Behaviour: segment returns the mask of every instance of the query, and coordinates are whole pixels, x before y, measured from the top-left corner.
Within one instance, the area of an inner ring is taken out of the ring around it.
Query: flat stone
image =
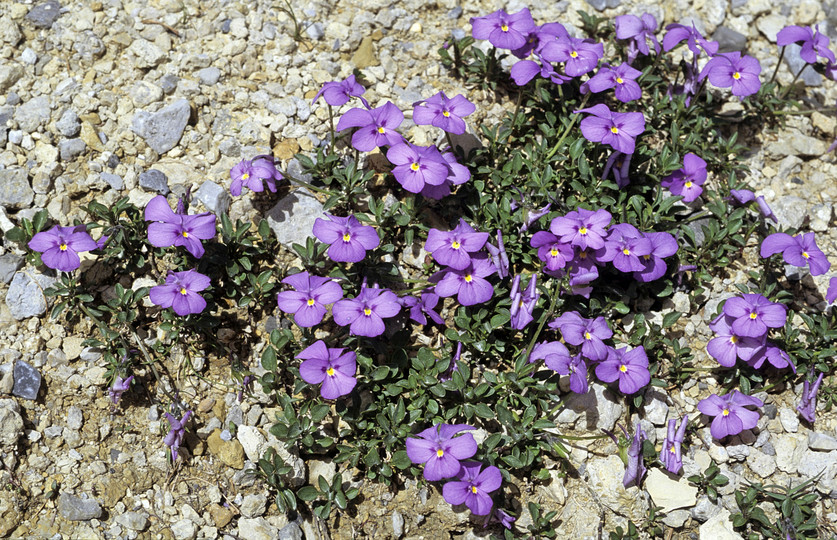
[[[61,14],[61,4],[55,0],[49,0],[35,6],[26,14],[25,19],[38,28],[51,28],[54,23]]]
[[[803,60],[800,55],[801,49],[801,45],[794,43],[790,43],[786,48],[783,60],[787,66],[790,73],[794,76],[802,70],[798,80],[804,82],[806,86],[817,87],[822,85],[822,76],[814,70],[813,67]]]
[[[621,3],[621,0],[586,0],[587,4],[588,4],[598,11],[604,11],[605,9],[618,7]]]
[[[226,213],[231,203],[231,197],[227,190],[211,180],[205,180],[194,194],[195,198],[203,203],[206,208],[217,215]]]
[[[220,504],[211,504],[209,507],[209,514],[216,527],[222,528],[229,524],[233,517],[233,512],[229,509],[219,505]]]
[[[135,57],[135,65],[139,68],[144,69],[156,67],[166,60],[167,54],[154,43],[144,39],[141,38],[133,40],[127,51]]]
[[[625,489],[622,483],[625,471],[625,467],[619,456],[611,455],[605,458],[593,458],[588,461],[587,469],[589,486],[600,498],[601,502],[612,511],[635,521],[647,514],[648,506],[647,499],[637,495],[637,489],[633,488]]]
[[[18,123],[19,129],[27,133],[31,133],[37,131],[40,126],[46,124],[50,118],[50,105],[49,98],[45,96],[37,96],[27,101],[16,109],[14,117]]]
[[[255,518],[239,518],[238,523],[239,537],[249,540],[273,540],[278,537],[279,529],[270,524],[267,520],[261,517]]]
[[[150,169],[139,174],[139,186],[146,191],[153,192],[166,196],[170,191],[166,174],[161,171],[154,169]]]
[[[59,142],[59,149],[61,160],[66,162],[75,160],[79,156],[84,153],[87,148],[87,144],[80,138],[73,138]]]
[[[7,253],[0,256],[0,281],[7,284],[11,281],[16,271],[20,269],[23,265],[24,261],[23,257],[12,253]]]
[[[181,138],[191,114],[191,108],[187,99],[180,99],[153,114],[145,111],[139,111],[134,116],[131,129],[138,135],[143,138],[148,145],[159,154],[163,154],[175,147]]]
[[[24,72],[23,66],[17,63],[12,63],[8,62],[0,66],[0,92],[4,92],[10,88],[23,76]]]
[[[829,452],[828,451],[837,450],[837,439],[825,434],[812,431],[808,433],[808,447],[812,450]]]
[[[762,478],[769,478],[776,470],[776,459],[772,456],[757,450],[752,450],[747,459],[747,464],[751,470]]]
[[[139,81],[130,89],[130,95],[133,102],[136,107],[144,107],[162,100],[164,93],[162,88],[155,84],[145,81]]]
[[[24,427],[23,420],[20,414],[20,407],[16,401],[12,399],[0,399],[0,449],[7,451],[15,448],[19,439],[24,435]]]
[[[240,470],[244,468],[244,462],[245,454],[242,446],[237,440],[225,441],[220,436],[221,430],[217,429],[208,437],[207,442],[210,452],[214,455],[219,458],[221,462],[233,468]]]
[[[587,429],[606,430],[613,430],[623,412],[623,408],[619,399],[606,387],[593,381],[590,385],[590,390],[585,394],[572,394],[566,398],[565,407],[585,416]]]
[[[673,479],[667,474],[660,469],[654,468],[649,472],[644,485],[656,505],[662,507],[664,513],[668,513],[674,510],[684,508],[690,508],[696,504],[698,491],[697,487],[691,486],[683,477],[678,481]]]
[[[60,495],[58,503],[60,515],[65,519],[72,521],[85,521],[101,517],[102,513],[102,509],[99,503],[94,499],[84,499],[65,492]]]
[[[719,513],[715,515],[708,520],[699,528],[699,536],[700,540],[743,540],[742,536],[735,532],[730,518],[731,514],[727,509],[722,508]]]
[[[198,77],[201,83],[208,86],[212,86],[218,83],[220,79],[221,75],[221,71],[219,68],[212,66],[201,69],[198,72]]]
[[[22,168],[13,168],[11,169],[0,169],[0,206],[13,209],[20,209],[29,207],[34,199],[35,194],[29,182],[27,171]]]
[[[745,35],[724,26],[719,26],[715,31],[712,37],[713,40],[719,42],[719,53],[723,53],[735,51],[744,51],[747,44],[747,38]]]
[[[15,273],[8,290],[6,297],[6,303],[13,317],[17,320],[21,320],[35,316],[39,316],[46,312],[47,302],[43,294],[43,290],[55,282],[54,278],[41,274],[35,274],[34,277],[27,272],[20,271]]]
[[[67,427],[74,430],[78,430],[82,428],[83,422],[83,414],[80,408],[76,406],[70,406],[67,412],[67,418],[66,423]]]
[[[124,188],[124,180],[120,175],[111,173],[102,172],[100,175],[100,179],[107,183],[111,188],[115,190],[120,191]]]
[[[669,408],[665,401],[666,397],[662,392],[656,389],[650,388],[645,392],[645,402],[643,408],[646,419],[656,426],[662,426],[666,425]]]
[[[252,518],[261,516],[265,512],[267,504],[267,498],[265,494],[260,493],[258,494],[251,494],[245,495],[243,501],[239,507],[242,515],[247,518]]]
[[[195,538],[197,534],[197,526],[189,519],[184,518],[175,522],[171,526],[171,530],[172,534],[176,540],[191,540]]]
[[[780,225],[791,228],[799,229],[808,215],[807,208],[807,201],[797,196],[784,196],[779,199],[771,203],[770,205]]]
[[[115,517],[115,521],[124,527],[133,531],[142,531],[148,526],[148,517],[144,514],[137,512],[125,512],[125,513]]]
[[[800,424],[797,412],[789,407],[782,407],[779,411],[779,420],[784,430],[789,433],[797,433]]]
[[[363,39],[351,59],[353,65],[360,69],[379,65],[380,61],[376,56],[373,38],[370,36],[363,37]]]
[[[79,132],[81,128],[81,122],[77,114],[71,109],[66,109],[62,114],[60,118],[55,125],[57,130],[66,137],[75,137]]]
[[[238,440],[241,444],[247,457],[247,459],[255,463],[259,461],[266,443],[266,439],[259,429],[253,426],[239,425],[236,435]]]
[[[303,532],[296,520],[289,523],[286,526],[279,530],[278,536],[279,540],[303,540],[304,536]]]
[[[305,245],[306,239],[313,236],[313,226],[316,219],[324,217],[323,205],[307,190],[302,188],[295,190],[280,200],[267,214],[268,224],[279,242],[289,248],[294,243]]]

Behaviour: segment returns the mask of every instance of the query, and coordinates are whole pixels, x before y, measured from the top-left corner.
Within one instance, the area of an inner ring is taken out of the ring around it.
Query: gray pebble
[[[38,56],[32,48],[26,47],[22,52],[20,57],[22,62],[27,64],[32,65],[36,64],[38,60]]]
[[[116,174],[103,172],[100,174],[100,178],[104,181],[113,189],[119,191],[124,188],[124,182],[121,176]]]
[[[276,236],[278,241],[287,247],[294,243],[305,245],[307,238],[312,237],[312,231],[315,219],[323,217],[323,206],[311,193],[304,189],[299,189],[281,199],[268,213],[267,217],[269,225]]]
[[[308,26],[305,31],[309,38],[315,41],[318,41],[323,38],[324,34],[324,29],[322,23],[317,22]]]
[[[59,512],[63,518],[72,521],[85,521],[100,517],[102,514],[102,510],[98,502],[93,499],[84,499],[68,493],[62,493],[59,498]]]
[[[60,118],[55,125],[57,130],[65,137],[75,137],[80,132],[81,124],[79,117],[72,109],[66,109],[62,114]]]
[[[613,8],[617,7],[621,4],[621,0],[586,0],[588,4],[598,11],[602,11],[608,8]]]
[[[217,84],[221,76],[221,70],[216,67],[212,66],[210,67],[204,68],[198,71],[198,76],[201,83],[205,85],[210,86]]]
[[[63,427],[54,425],[47,427],[44,431],[44,436],[49,439],[57,438],[61,436],[63,432]]]
[[[47,303],[42,291],[55,282],[54,278],[41,274],[36,274],[34,278],[28,272],[17,272],[10,283],[6,298],[6,304],[15,320],[21,320],[35,316],[39,316],[46,312]]]
[[[785,196],[770,204],[772,210],[781,225],[785,227],[795,228],[797,229],[801,227],[807,215],[807,202],[802,198],[795,196]]]
[[[7,105],[14,106],[21,104],[21,99],[18,93],[14,91],[10,91],[7,96],[6,103]]]
[[[14,385],[12,393],[15,396],[34,401],[37,397],[41,382],[41,376],[37,369],[36,369],[26,362],[22,360],[18,360],[15,364],[14,369]]]
[[[166,74],[161,77],[159,81],[159,85],[163,90],[165,94],[170,94],[176,90],[177,86],[180,79],[176,76],[172,74]]]
[[[49,0],[32,8],[25,17],[26,20],[30,22],[35,26],[41,28],[50,28],[60,15],[61,5],[55,0]]]
[[[403,535],[404,531],[404,517],[398,510],[394,510],[392,514],[392,521],[393,535],[395,538],[399,538]]]
[[[231,137],[222,141],[219,146],[219,150],[222,155],[230,157],[240,157],[241,153],[241,146],[237,139]]]
[[[180,99],[153,114],[145,111],[139,111],[134,116],[131,129],[146,141],[147,145],[160,154],[164,154],[175,147],[181,138],[191,114],[191,108],[189,102],[185,99]]]
[[[784,61],[792,75],[796,75],[804,67],[799,79],[805,82],[806,86],[812,86],[816,87],[822,85],[822,77],[809,65],[800,56],[801,46],[796,43],[792,43],[786,46],[784,57]]]
[[[70,406],[67,412],[67,427],[74,430],[78,430],[81,429],[83,422],[83,416],[82,412],[80,408],[76,406]]]
[[[15,112],[14,117],[22,131],[29,133],[35,132],[42,125],[47,123],[50,118],[50,106],[49,99],[45,96],[39,96],[29,100],[17,108]]]
[[[746,48],[747,40],[746,36],[736,31],[721,25],[715,31],[711,38],[719,43],[719,53],[723,53],[735,51],[742,51]]]
[[[135,531],[142,531],[148,526],[148,517],[144,514],[137,512],[126,512],[123,514],[115,517],[115,521],[127,529]]]
[[[20,130],[12,130],[8,132],[8,140],[11,144],[20,145],[23,139],[23,132]]]
[[[278,540],[304,540],[303,532],[299,525],[297,521],[294,521],[289,523],[279,531],[278,536]]]
[[[60,157],[62,161],[72,161],[79,156],[84,153],[87,147],[86,143],[81,138],[74,138],[59,142],[59,147]]]
[[[23,263],[23,257],[11,253],[0,255],[0,280],[4,283],[8,284],[12,279],[16,271],[22,267]]]
[[[203,203],[207,209],[216,214],[221,214],[226,213],[229,208],[232,199],[226,189],[211,181],[206,180],[195,193],[195,198]]]
[[[142,172],[139,176],[139,185],[146,191],[156,192],[163,195],[167,195],[170,191],[168,184],[168,177],[161,171],[152,169]]]
[[[453,20],[457,19],[462,15],[463,11],[462,7],[460,6],[456,6],[450,10],[447,15],[448,18]]]

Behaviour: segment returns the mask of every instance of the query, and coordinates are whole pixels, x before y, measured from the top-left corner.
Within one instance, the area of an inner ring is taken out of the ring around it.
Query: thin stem
[[[329,123],[330,131],[330,139],[331,137],[330,146],[330,154],[334,155],[336,142],[335,139],[335,128],[333,118],[333,112],[331,104],[327,104],[328,106]]]
[[[809,66],[806,63],[796,74],[791,82],[785,89],[780,96],[779,100],[783,100],[785,98],[801,75],[801,73]]]
[[[544,160],[546,162],[548,162],[560,148],[572,127],[573,127],[578,119],[582,115],[579,113],[573,115],[571,122],[567,126],[561,136],[552,149],[546,156]],[[584,96],[581,105],[580,103],[579,109],[583,109],[588,99],[591,94],[589,93]]]
[[[785,52],[786,46],[783,46],[781,49],[780,55],[777,62],[776,66],[769,81],[769,83],[775,82],[774,81],[781,64]]]
[[[296,178],[285,173],[285,177],[291,182],[297,184],[302,187],[304,187],[312,191],[318,192],[330,196],[334,196],[339,195],[339,193],[329,190],[317,187]]]
[[[185,406],[181,405],[178,398],[170,393],[166,388],[161,379],[154,365],[154,361],[149,354],[142,341],[138,335],[135,329],[131,328],[131,333],[134,340],[137,344],[146,360],[147,365],[148,365],[157,381],[159,386],[167,397],[171,400],[171,402],[181,408],[185,409]]]
[[[538,327],[533,335],[529,344],[526,350],[526,358],[528,359],[544,326],[554,313],[557,303],[558,298],[560,295],[560,290],[563,280],[556,280],[550,305],[547,315],[541,319]]]

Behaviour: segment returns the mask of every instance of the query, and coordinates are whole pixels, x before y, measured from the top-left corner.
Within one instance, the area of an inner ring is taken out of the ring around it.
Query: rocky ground
[[[232,201],[227,193],[229,169],[242,158],[271,152],[287,163],[296,152],[313,150],[327,134],[327,109],[310,101],[324,82],[342,79],[359,67],[372,84],[365,97],[373,104],[390,99],[403,109],[439,91],[466,92],[437,62],[436,50],[448,36],[469,34],[469,19],[502,7],[513,13],[526,3],[390,0],[291,2],[302,28],[299,42],[293,38],[293,23],[278,1],[156,0],[51,1],[1,3],[0,12],[0,227],[5,231],[44,208],[59,225],[86,218],[81,206],[92,200],[107,204],[125,196],[140,207],[158,193],[183,193],[190,184],[201,207],[247,220],[266,213],[281,243],[302,242],[323,207],[315,197],[273,200],[265,212],[245,196]],[[195,367],[205,378],[184,381],[183,394],[192,398],[196,417],[177,472],[171,470],[161,438],[169,428],[152,393],[131,392],[115,413],[108,398],[101,354],[82,343],[96,331],[87,323],[69,327],[49,320],[43,290],[53,279],[24,264],[21,250],[4,239],[0,253],[0,439],[0,536],[36,538],[326,538],[438,538],[482,536],[482,524],[468,525],[468,512],[454,512],[434,488],[419,488],[413,479],[396,492],[345,473],[346,479],[361,487],[361,501],[353,512],[324,522],[302,518],[292,522],[276,510],[265,486],[244,472],[267,446],[280,446],[268,433],[276,404],[259,391],[239,402],[224,359],[210,358]],[[686,484],[652,472],[642,490],[622,488],[623,466],[610,441],[576,445],[571,460],[575,473],[537,488],[523,480],[516,486],[523,509],[530,499],[559,512],[559,538],[592,538],[629,518],[642,522],[652,501],[668,513],[663,520],[675,537],[738,538],[725,518],[737,509],[732,493],[747,480],[786,485],[825,471],[816,486],[822,497],[817,509],[822,523],[837,522],[837,413],[819,413],[816,432],[800,422],[794,408],[799,387],[771,395],[754,437],[723,447],[713,443],[707,426],[684,458],[685,476],[703,471],[714,458],[730,481],[716,505]],[[837,239],[833,206],[837,200],[837,163],[825,150],[835,137],[834,112],[791,117],[784,127],[749,138],[750,185],[770,203],[783,225],[816,230],[820,247],[837,264]],[[746,45],[769,75],[778,59],[774,36],[785,24],[821,24],[820,29],[837,39],[837,7],[818,0],[748,0],[680,0],[651,5],[611,0],[562,0],[531,8],[536,22],[558,21],[578,26],[577,8],[611,16],[649,11],[663,24],[693,17],[698,28],[731,50]],[[676,294],[670,308],[686,313],[680,329],[702,365],[713,365],[704,348],[712,334],[707,325],[719,302],[733,294],[746,269],[758,263],[753,248],[714,283],[706,305],[690,304],[688,296]],[[715,379],[705,376],[667,394],[655,389],[642,421],[651,440],[662,440],[667,415],[695,414],[697,400],[718,389]],[[593,385],[595,391],[568,404],[557,419],[564,429],[613,428],[626,412],[604,387]],[[290,455],[297,486],[334,473],[334,463],[302,460]],[[810,88],[811,106],[834,106],[837,87],[812,71],[803,75]],[[470,95],[479,107],[473,123],[498,118],[508,104]],[[822,306],[827,277],[804,278],[809,304]],[[420,145],[428,133],[408,122],[405,131]],[[782,68],[778,80],[788,83],[791,71]],[[223,430],[231,422],[238,426],[235,437]],[[790,51],[784,58],[793,69],[798,62]]]

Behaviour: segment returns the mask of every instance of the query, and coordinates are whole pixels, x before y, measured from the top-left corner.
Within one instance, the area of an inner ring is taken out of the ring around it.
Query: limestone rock
[[[222,463],[233,468],[240,470],[244,468],[245,454],[242,446],[237,440],[225,441],[221,438],[221,430],[217,429],[207,438],[207,443],[212,454],[219,458]]]
[[[683,477],[678,481],[674,480],[660,469],[655,468],[651,469],[645,481],[645,486],[655,504],[662,507],[664,513],[668,513],[674,510],[684,508],[690,508],[696,504],[697,488],[688,484],[688,483]]]

